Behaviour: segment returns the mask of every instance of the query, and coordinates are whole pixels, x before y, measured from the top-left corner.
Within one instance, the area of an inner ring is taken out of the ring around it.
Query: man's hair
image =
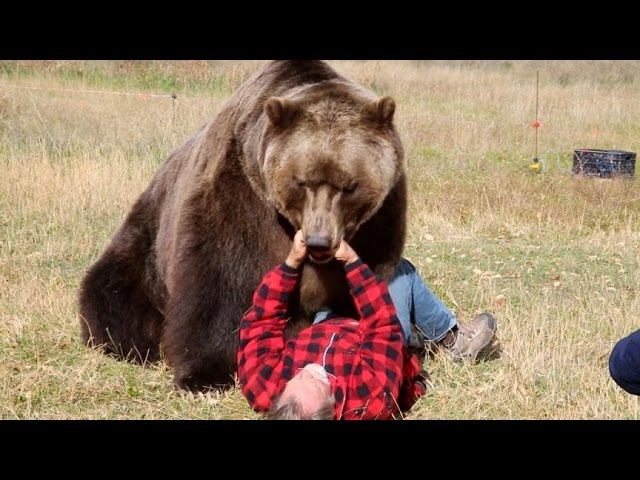
[[[305,416],[303,408],[300,402],[296,398],[292,396],[282,403],[279,396],[273,403],[273,407],[266,414],[267,419],[274,420],[332,420],[336,417],[334,408],[335,400],[332,394],[316,411],[312,412],[310,416]]]

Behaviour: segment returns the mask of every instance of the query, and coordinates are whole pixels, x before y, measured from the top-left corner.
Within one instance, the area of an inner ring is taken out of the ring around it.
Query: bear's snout
[[[335,252],[332,248],[331,238],[329,236],[321,235],[310,235],[306,237],[305,241],[310,258],[313,262],[322,264],[327,263],[332,259]]]
[[[327,236],[315,235],[311,235],[306,239],[306,243],[307,247],[310,251],[317,252],[321,252],[330,250],[331,246],[331,239]]]

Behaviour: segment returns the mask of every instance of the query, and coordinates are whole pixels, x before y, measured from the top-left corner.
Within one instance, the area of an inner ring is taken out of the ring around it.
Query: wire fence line
[[[0,83],[0,89],[5,88],[31,90],[50,91],[76,93],[89,94],[104,94],[130,96],[144,99],[153,98],[169,98],[172,100],[171,113],[170,119],[172,132],[175,133],[175,128],[177,104],[177,99],[178,97],[176,93],[165,94],[161,94],[142,92],[128,92],[108,90],[82,90],[61,88],[28,86],[11,84],[4,84]]]
[[[5,84],[0,84],[0,88],[8,88],[32,90],[54,91],[93,94],[95,93],[100,94],[107,94],[133,96],[147,98],[171,98],[174,100],[178,99],[176,93],[166,94],[160,94],[141,92],[125,92],[119,91],[97,90],[80,90],[60,88],[52,88],[28,86]]]
[[[58,88],[46,87],[40,87],[0,83],[0,89],[6,88],[30,90],[53,91],[86,94],[105,94],[129,96],[145,99],[150,98],[172,98],[172,105],[170,119],[172,133],[175,133],[175,128],[177,108],[177,99],[178,97],[176,93],[164,94],[141,92],[127,92],[111,90],[95,90]],[[434,115],[430,112],[422,112],[405,115],[406,119],[414,119],[428,117]],[[571,172],[571,168],[563,168],[560,164],[560,153],[553,151],[547,153],[556,155],[556,165],[558,170]],[[519,159],[508,159],[507,163],[523,167]],[[541,158],[544,170],[549,166],[545,158]],[[181,95],[181,98],[190,98],[187,96]]]

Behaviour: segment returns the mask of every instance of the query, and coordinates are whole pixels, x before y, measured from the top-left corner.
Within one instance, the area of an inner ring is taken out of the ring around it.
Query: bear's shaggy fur
[[[239,321],[252,302],[252,294],[265,273],[286,258],[295,231],[302,227],[311,255],[303,267],[300,285],[290,304],[288,335],[308,325],[314,312],[327,305],[347,315],[356,315],[341,265],[331,257],[342,238],[348,240],[366,263],[388,280],[401,256],[405,238],[406,182],[402,145],[393,123],[395,104],[390,97],[379,97],[336,73],[328,64],[318,61],[277,61],[266,64],[230,98],[216,116],[164,162],[96,263],[88,271],[80,287],[81,338],[91,346],[100,346],[105,352],[137,362],[155,361],[164,356],[174,368],[175,387],[194,390],[228,386],[234,382]]]

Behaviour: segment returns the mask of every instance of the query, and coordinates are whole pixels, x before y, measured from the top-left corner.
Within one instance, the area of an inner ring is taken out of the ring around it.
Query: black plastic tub
[[[579,149],[574,151],[573,165],[572,172],[577,175],[592,176],[607,178],[618,176],[622,176],[633,177],[635,172],[636,153],[617,150]]]

